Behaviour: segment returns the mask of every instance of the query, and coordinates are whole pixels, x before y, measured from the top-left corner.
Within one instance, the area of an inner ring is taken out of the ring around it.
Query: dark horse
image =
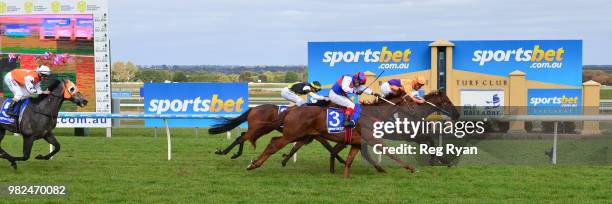
[[[46,155],[39,155],[34,158],[41,160],[48,160],[60,150],[60,145],[52,131],[56,126],[58,113],[64,100],[68,100],[82,107],[86,106],[88,101],[84,97],[78,90],[75,84],[69,80],[60,81],[52,78],[49,86],[50,94],[46,95],[41,95],[37,98],[33,98],[28,104],[22,112],[20,121],[15,123],[19,125],[14,125],[0,124],[0,144],[5,135],[6,130],[17,133],[21,133],[23,137],[23,157],[14,157],[9,154],[0,147],[0,157],[6,159],[10,162],[13,169],[17,169],[16,161],[25,161],[29,159],[32,147],[34,141],[43,138],[50,144],[54,146],[53,151]],[[0,98],[0,104],[7,99],[5,98]]]
[[[246,170],[252,170],[259,167],[273,154],[291,142],[309,136],[322,137],[328,140],[335,141],[341,144],[344,142],[344,133],[333,134],[327,133],[326,120],[326,108],[318,107],[298,107],[291,110],[285,111],[277,122],[285,125],[282,137],[274,137],[266,148],[259,157],[248,166]],[[379,119],[363,115],[352,134],[353,137],[350,143],[351,147],[345,165],[344,176],[349,177],[351,165],[362,144],[372,145],[377,144],[384,146],[383,140],[378,138],[372,137],[371,124]],[[452,103],[444,93],[440,92],[434,92],[425,96],[426,100],[444,110],[451,110],[452,118],[457,118],[459,115]],[[432,106],[427,105],[415,107],[415,113],[421,116],[427,116],[439,110]],[[386,155],[410,171],[414,172],[414,168],[400,159],[396,155]],[[382,167],[369,161],[377,170],[382,171]],[[333,155],[343,147],[339,145],[340,148],[334,150]],[[333,168],[333,160],[330,160],[331,164],[329,168]],[[372,106],[384,106],[379,103]]]
[[[265,104],[251,108],[250,108],[243,114],[235,118],[225,119],[208,130],[209,134],[218,134],[229,131],[243,123],[248,121],[248,128],[246,132],[244,132],[232,142],[229,146],[222,150],[216,150],[216,154],[224,155],[228,153],[237,145],[239,145],[238,153],[233,154],[231,158],[234,159],[242,155],[243,147],[245,141],[249,141],[255,147],[257,139],[275,130],[282,132],[283,128],[279,125],[271,125],[277,120],[279,115],[278,111],[279,109],[277,105]],[[332,152],[332,147],[325,139],[317,139],[328,151]],[[296,146],[300,147],[304,144],[312,141],[312,137],[310,138],[305,138],[302,140],[297,141]],[[336,156],[339,162],[344,163],[344,160],[338,156]],[[316,104],[318,105],[327,106],[327,104]],[[294,107],[290,107],[287,109],[291,109]]]

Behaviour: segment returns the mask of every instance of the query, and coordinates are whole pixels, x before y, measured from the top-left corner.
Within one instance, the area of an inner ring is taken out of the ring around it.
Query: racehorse
[[[247,170],[252,170],[259,167],[273,154],[291,142],[309,136],[322,137],[328,140],[335,141],[339,143],[334,149],[332,155],[336,154],[343,148],[344,138],[343,133],[330,134],[327,130],[327,115],[326,108],[318,107],[298,107],[283,112],[277,122],[284,125],[282,137],[274,137],[260,156],[247,167]],[[362,144],[380,144],[384,146],[382,139],[372,137],[371,123],[381,120],[370,116],[362,116],[358,123],[356,128],[352,130],[352,139],[348,145],[352,145],[345,164],[344,173],[344,177],[350,177],[350,167],[354,159]],[[425,117],[441,109],[451,114],[451,118],[455,119],[459,117],[458,111],[457,111],[448,97],[442,92],[437,91],[428,94],[423,98],[435,106],[427,105],[423,105],[415,107],[415,115]],[[406,169],[414,173],[415,169],[412,166],[404,162],[394,155],[385,154],[389,157],[397,162]],[[368,161],[374,165],[377,170],[384,171],[381,167]],[[373,104],[368,106],[385,106],[380,104]],[[333,160],[331,160],[330,168],[333,168]],[[365,129],[360,127],[365,125]]]
[[[75,84],[69,80],[60,81],[52,78],[49,86],[50,94],[46,95],[41,95],[37,98],[32,98],[23,111],[19,119],[15,119],[17,125],[0,124],[0,144],[7,130],[16,133],[20,133],[23,137],[23,157],[16,157],[12,156],[0,147],[0,157],[6,159],[10,162],[13,169],[17,169],[16,161],[25,161],[29,159],[32,147],[34,141],[42,138],[54,147],[53,151],[46,155],[39,155],[34,158],[41,160],[47,160],[60,151],[60,145],[52,131],[56,126],[58,114],[64,100],[68,100],[81,107],[86,106],[88,102],[82,94],[78,90]],[[0,100],[0,104],[6,100],[3,96]]]
[[[251,108],[250,108],[243,114],[235,118],[225,119],[208,130],[208,134],[218,134],[230,131],[244,122],[248,122],[248,128],[246,132],[244,132],[232,142],[229,146],[222,150],[218,150],[214,153],[221,155],[225,155],[237,145],[239,145],[238,151],[230,158],[234,159],[242,155],[243,147],[245,141],[250,141],[254,148],[256,145],[256,140],[265,135],[275,130],[282,132],[283,128],[279,125],[275,126],[270,124],[274,123],[278,119],[279,113],[279,106],[269,104],[265,104]],[[316,139],[329,151],[332,152],[332,146],[325,140],[321,138]],[[304,144],[310,142],[312,139],[307,138],[302,140],[296,141],[296,146],[300,147]],[[344,163],[343,159],[336,155],[335,157],[339,162]],[[315,105],[327,106],[327,104],[317,104]],[[292,106],[287,109],[293,108]]]

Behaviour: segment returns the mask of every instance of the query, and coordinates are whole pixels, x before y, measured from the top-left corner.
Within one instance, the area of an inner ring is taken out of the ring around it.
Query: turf
[[[506,202],[510,203],[525,202],[603,203],[612,200],[612,169],[611,165],[565,165],[551,166],[544,163],[540,165],[469,165],[450,168],[444,167],[421,167],[418,173],[412,174],[396,166],[387,166],[387,174],[378,173],[359,158],[352,168],[352,178],[343,180],[341,173],[328,174],[328,154],[316,143],[307,146],[299,153],[297,163],[290,162],[287,167],[281,167],[279,154],[273,155],[263,167],[253,171],[246,171],[245,167],[267,144],[269,137],[261,139],[256,150],[249,146],[245,146],[245,155],[235,160],[230,160],[228,156],[218,156],[213,153],[216,148],[229,144],[224,135],[208,136],[201,131],[197,139],[193,129],[172,129],[173,161],[166,161],[166,140],[160,129],[156,138],[152,129],[115,129],[112,139],[103,138],[101,129],[93,129],[90,137],[59,136],[59,140],[62,145],[62,151],[50,161],[32,160],[20,163],[17,171],[10,169],[8,162],[0,162],[0,184],[59,184],[68,186],[69,195],[62,197],[18,197],[3,195],[2,201],[13,203],[67,202],[74,203],[99,203],[132,202],[146,203],[257,202],[309,203],[336,202],[344,203],[421,202],[462,203],[467,202],[490,203]],[[2,143],[3,149],[20,156],[21,138],[7,135]],[[43,141],[36,141],[32,156],[48,151],[48,145]],[[71,135],[71,129],[59,129],[57,135]],[[337,166],[337,172],[341,172],[341,168]]]
[[[602,100],[605,99],[612,99],[612,89],[602,89],[600,92],[600,97]]]

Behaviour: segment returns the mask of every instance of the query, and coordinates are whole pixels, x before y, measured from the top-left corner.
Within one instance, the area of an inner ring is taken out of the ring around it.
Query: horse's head
[[[63,99],[68,100],[76,104],[81,107],[82,107],[86,106],[88,102],[84,96],[79,92],[77,86],[71,81],[66,79],[62,81],[55,85],[51,85],[50,87],[54,93],[59,91],[61,87],[62,93],[61,97],[63,97]]]
[[[435,91],[428,94],[423,97],[426,101],[431,103],[437,106],[448,113],[452,120],[457,120],[460,116],[460,115],[459,111],[458,111],[445,93],[446,92],[439,90],[441,91]]]

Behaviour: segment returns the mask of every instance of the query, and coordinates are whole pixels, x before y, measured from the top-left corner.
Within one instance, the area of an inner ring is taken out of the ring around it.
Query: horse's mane
[[[51,91],[55,90],[61,83],[62,81],[55,78],[51,79],[49,79],[49,82],[48,89]],[[35,98],[30,98],[31,102],[37,103],[45,99],[51,95],[43,94],[42,94]]]
[[[54,90],[61,82],[61,81],[55,78],[54,79],[50,79],[49,85],[48,88],[50,90]]]
[[[426,100],[428,100],[434,97],[439,96],[444,96],[445,94],[444,90],[435,90],[433,91],[432,91],[427,94],[423,97]]]

